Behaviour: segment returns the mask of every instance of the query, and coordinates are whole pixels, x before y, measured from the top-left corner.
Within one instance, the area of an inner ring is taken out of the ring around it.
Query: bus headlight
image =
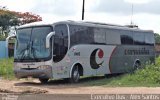
[[[17,64],[14,64],[14,69],[20,70],[19,69],[22,67]]]
[[[51,66],[47,65],[42,65],[44,66],[39,66],[38,69],[42,70],[51,68]]]

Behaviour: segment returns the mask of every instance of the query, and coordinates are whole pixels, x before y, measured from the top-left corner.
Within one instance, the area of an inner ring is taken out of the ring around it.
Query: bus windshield
[[[26,28],[18,29],[17,32],[17,42],[15,54],[15,60],[25,61],[26,60],[34,60],[32,61],[38,60],[45,59],[49,57],[51,53],[51,52],[50,48],[46,48],[45,45],[46,37],[52,30],[52,28],[48,26],[44,26],[42,27],[38,27]]]

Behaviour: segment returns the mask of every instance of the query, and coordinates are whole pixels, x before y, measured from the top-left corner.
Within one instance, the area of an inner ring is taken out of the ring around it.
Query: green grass
[[[0,77],[2,77],[6,79],[14,79],[15,77],[13,71],[13,58],[8,58],[6,59],[0,59]]]
[[[116,87],[121,86],[126,87],[124,86],[129,87],[127,86],[135,87],[140,86],[155,87],[160,86],[160,57],[159,57],[157,58],[156,59],[155,64],[148,64],[142,69],[138,70],[133,73],[129,73],[127,74],[121,75],[114,77],[114,76],[109,78],[105,78],[98,80],[89,81],[84,83],[85,85],[100,86],[107,86]]]

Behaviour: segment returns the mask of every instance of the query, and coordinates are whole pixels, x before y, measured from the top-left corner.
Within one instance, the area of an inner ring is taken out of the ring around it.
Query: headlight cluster
[[[39,66],[38,69],[42,70],[51,68],[51,66],[47,65],[42,65],[44,66]]]

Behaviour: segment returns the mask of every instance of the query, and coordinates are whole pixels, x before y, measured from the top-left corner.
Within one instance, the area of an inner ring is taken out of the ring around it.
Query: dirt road
[[[95,86],[86,86],[80,83],[78,84],[73,84],[67,83],[63,81],[52,81],[47,84],[42,84],[37,80],[14,80],[16,81],[2,80],[1,78],[0,83],[0,93],[20,93],[25,94],[23,93],[40,94],[75,94],[160,94],[160,87],[125,87],[113,87]]]

